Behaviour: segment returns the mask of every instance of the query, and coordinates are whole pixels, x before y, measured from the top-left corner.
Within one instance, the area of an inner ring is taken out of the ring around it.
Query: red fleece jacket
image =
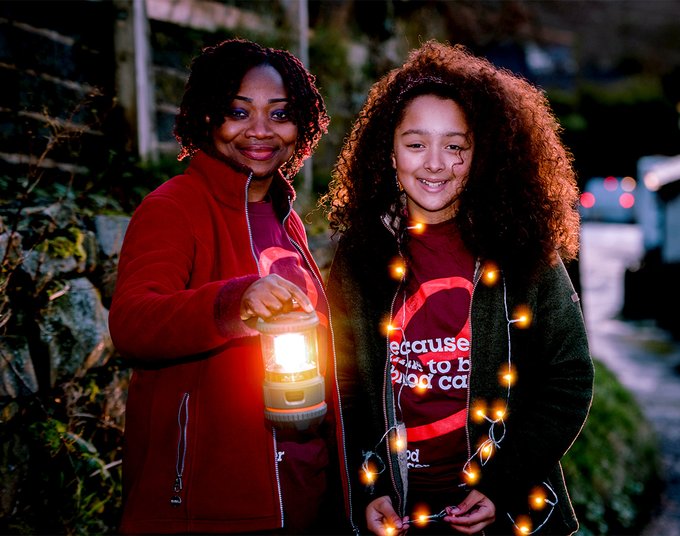
[[[252,252],[246,214],[248,178],[200,151],[193,158],[186,172],[169,180],[145,198],[130,221],[119,260],[117,284],[109,314],[110,331],[116,348],[134,367],[127,400],[124,461],[124,508],[121,533],[173,532],[237,532],[271,530],[282,526],[283,510],[275,458],[275,435],[263,418],[262,382],[263,368],[258,335],[239,319],[241,294],[259,276]],[[304,227],[298,215],[291,210],[284,227],[311,265],[309,269],[321,277],[309,251]],[[283,177],[277,175],[270,190],[283,215],[289,211],[295,191]],[[331,338],[326,372],[331,418],[338,422],[333,352]]]

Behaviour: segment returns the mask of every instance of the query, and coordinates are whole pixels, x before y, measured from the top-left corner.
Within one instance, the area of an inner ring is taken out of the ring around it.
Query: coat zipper
[[[246,223],[250,248],[252,257],[255,263],[258,275],[261,276],[260,268],[257,255],[255,249],[251,225],[249,217],[248,202],[248,191],[250,183],[251,183],[253,174],[251,172],[248,177],[245,186],[245,198],[244,207],[246,219]]]
[[[292,201],[289,195],[288,199],[289,207],[288,212],[284,218],[282,223],[287,236],[290,242],[295,248],[304,260],[323,295],[327,304],[328,298],[323,283],[312,268],[312,266],[303,248],[289,235],[286,224],[292,210]],[[343,469],[348,483],[350,476],[346,461],[347,457],[345,449],[345,432],[344,421],[342,417],[342,410],[340,392],[337,376],[337,364],[333,359],[334,375],[335,380],[334,385],[338,406],[338,411],[343,450]],[[347,486],[348,496],[349,519],[354,533],[359,535],[359,529],[355,524],[353,519],[352,496],[351,486]],[[334,334],[332,326],[330,307],[329,306],[327,312],[328,316],[330,339],[330,345],[334,353]]]
[[[188,409],[188,404],[190,396],[188,392],[184,392],[178,411],[177,421],[178,423],[179,435],[177,445],[176,467],[175,469],[176,477],[173,486],[173,493],[170,502],[173,507],[177,507],[181,505],[182,501],[180,494],[184,488],[183,479],[183,475],[185,467],[185,461],[187,450],[187,433],[189,416]]]
[[[388,382],[391,382],[390,365],[389,333],[386,339],[386,362],[384,374],[383,393],[383,407],[385,430],[390,431],[390,421],[388,413],[388,404],[387,400]],[[390,470],[390,477],[399,502],[397,510],[402,518],[405,514],[405,505],[404,489],[405,483],[402,482],[401,488],[398,487],[395,478],[395,472],[392,460],[392,455],[390,445],[390,441],[386,441],[387,459]],[[406,275],[405,269],[397,288],[392,298],[390,305],[390,325],[392,322],[392,316],[394,309],[394,305],[403,286]],[[405,263],[399,242],[397,245],[399,256]],[[396,426],[396,407],[394,420]]]
[[[468,387],[466,397],[466,412],[467,416],[465,424],[465,428],[467,455],[467,459],[469,460],[471,456],[471,447],[469,425],[469,419],[471,392],[470,386],[472,377],[473,367],[472,353],[473,353],[474,338],[472,335],[473,324],[472,326],[472,308],[475,291],[482,275],[481,264],[480,260],[478,258],[475,263],[475,268],[473,278],[473,285],[470,298],[470,302],[468,314],[470,321],[470,368],[468,374]]]

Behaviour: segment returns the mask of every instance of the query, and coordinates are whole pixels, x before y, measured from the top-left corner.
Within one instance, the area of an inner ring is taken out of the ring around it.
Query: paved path
[[[633,265],[641,258],[642,249],[639,229],[634,225],[588,223],[582,226],[582,245],[580,262],[583,306],[589,333],[592,354],[614,372],[622,383],[633,393],[645,414],[657,431],[661,447],[666,486],[659,512],[645,530],[642,536],[680,536],[680,343],[672,339],[666,332],[655,327],[652,322],[624,322],[619,317],[623,300],[623,276],[626,267]]]

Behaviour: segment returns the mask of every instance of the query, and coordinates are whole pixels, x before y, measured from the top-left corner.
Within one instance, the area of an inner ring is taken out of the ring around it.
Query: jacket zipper
[[[320,281],[309,260],[304,250],[289,234],[286,227],[286,224],[292,210],[292,201],[289,195],[288,199],[289,207],[288,212],[284,218],[282,223],[288,239],[304,260],[308,267],[327,303],[328,299],[322,281]],[[348,483],[350,476],[346,461],[347,457],[345,449],[345,432],[344,421],[342,417],[342,410],[340,392],[337,376],[337,364],[333,359],[334,376],[335,380],[334,385],[338,406],[338,411],[343,451],[343,469]],[[359,529],[355,524],[353,519],[352,496],[351,486],[347,486],[348,496],[349,519],[354,533],[359,535]],[[329,306],[327,312],[328,316],[330,339],[330,345],[334,353],[334,334],[331,319],[330,307]]]
[[[350,479],[349,470],[347,462],[347,457],[345,436],[345,430],[339,384],[337,378],[337,364],[335,358],[333,363],[334,367],[335,388],[338,407],[337,412],[340,424],[340,429],[343,453],[342,464],[345,476],[348,483],[347,488],[348,498],[349,518],[350,524],[354,533],[358,535],[360,533],[358,527],[355,523],[353,518],[352,495],[351,485],[349,485]],[[333,355],[335,355],[334,339],[334,335],[330,313],[330,306],[329,309],[329,329],[331,340],[331,347],[333,351]]]
[[[480,259],[477,259],[475,263],[475,268],[473,276],[473,287],[471,293],[468,315],[470,322],[470,367],[468,374],[468,387],[466,397],[466,413],[467,417],[465,423],[466,446],[467,450],[467,459],[469,460],[471,456],[471,447],[469,425],[470,397],[470,388],[473,369],[473,365],[472,354],[474,342],[474,337],[472,337],[472,308],[475,291],[482,275]]]
[[[253,240],[251,224],[250,223],[248,205],[248,192],[249,186],[252,180],[252,171],[248,177],[245,186],[245,196],[244,207],[246,219],[246,223],[251,254],[253,259],[254,260],[258,275],[261,276],[260,268],[257,255],[255,251],[254,240]]]
[[[180,494],[184,488],[183,479],[183,475],[185,467],[185,461],[187,450],[187,433],[189,416],[188,409],[188,404],[190,396],[188,392],[185,392],[182,397],[178,411],[178,427],[179,435],[177,443],[177,447],[176,466],[175,471],[176,475],[173,487],[173,493],[170,502],[173,507],[177,507],[181,505],[182,501]]]
[[[248,205],[248,190],[253,176],[252,171],[249,175],[245,185],[245,198],[244,205],[249,243],[252,257],[256,267],[258,276],[262,276],[255,248],[249,216]],[[280,515],[280,526],[284,527],[284,515],[283,500],[280,479],[277,457],[278,457],[277,448],[276,429],[272,426],[274,466],[275,470],[276,486],[278,495]]]
[[[399,501],[397,510],[402,518],[405,514],[404,484],[403,481],[401,488],[398,487],[395,478],[395,472],[392,460],[390,441],[386,441],[387,459],[390,470],[389,472],[393,487]],[[386,362],[384,374],[383,395],[383,410],[385,422],[385,430],[389,431],[390,429],[387,398],[388,382],[391,382],[390,365],[389,333],[386,339]],[[392,298],[390,306],[390,323],[391,325],[394,305],[400,292],[402,289],[406,274],[404,270],[399,284]],[[399,258],[404,259],[402,252],[400,243],[397,244]],[[394,420],[396,426],[396,410],[395,408],[395,416]]]

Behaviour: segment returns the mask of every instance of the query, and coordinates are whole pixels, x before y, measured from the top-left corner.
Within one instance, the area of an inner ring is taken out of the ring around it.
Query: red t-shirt
[[[277,459],[283,499],[285,533],[296,534],[312,531],[323,520],[318,518],[325,507],[329,458],[326,442],[317,432],[277,432]],[[292,282],[305,291],[315,307],[320,321],[318,329],[318,343],[320,352],[327,347],[328,325],[327,306],[325,296],[315,276],[306,268],[306,264],[288,237],[281,223],[276,216],[271,202],[259,203],[248,203],[248,213],[253,241],[261,276],[275,273]]]
[[[404,291],[398,295],[394,305],[392,326],[396,328],[390,332],[391,375],[398,418],[402,419],[407,429],[407,449],[409,473],[409,491],[418,494],[446,494],[457,491],[461,482],[460,474],[467,457],[465,426],[467,411],[468,375],[470,367],[470,312],[474,259],[464,246],[453,222],[426,225],[424,231],[411,233],[408,247],[410,263]]]

